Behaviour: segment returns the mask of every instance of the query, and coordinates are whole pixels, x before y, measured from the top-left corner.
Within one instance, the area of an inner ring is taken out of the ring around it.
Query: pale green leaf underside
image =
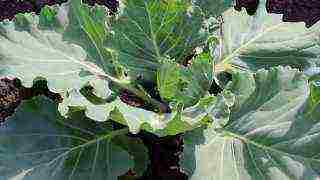
[[[306,80],[301,73],[289,68],[276,68],[269,71],[262,70],[257,72],[255,76],[245,73],[234,74],[235,80],[227,89],[231,90],[236,96],[236,100],[234,106],[232,106],[230,118],[227,126],[220,129],[211,128],[203,130],[199,129],[188,134],[185,139],[186,147],[185,146],[184,166],[191,174],[191,180],[207,180],[211,179],[224,180],[244,179],[261,180],[272,180],[276,179],[287,180],[291,179],[302,180],[318,179],[320,176],[319,142],[320,127],[319,121],[320,116],[319,105],[309,114],[310,106],[307,105],[311,101],[312,93],[310,94]]]
[[[128,153],[118,146],[114,145],[111,138],[111,134],[119,133],[124,130],[111,132],[107,129],[98,129],[102,127],[95,124],[93,121],[82,116],[75,116],[74,119],[68,120],[64,119],[58,114],[56,105],[46,98],[38,97],[38,98],[24,102],[13,117],[9,118],[7,123],[0,128],[0,168],[1,180],[19,178],[25,180],[39,180],[43,179],[52,180],[103,180],[105,179],[116,180],[118,176],[123,174],[133,167],[134,164]],[[98,134],[99,131],[104,134]],[[125,134],[127,131],[121,132]]]
[[[125,125],[127,125],[132,133],[137,133],[139,130],[144,129],[150,132],[163,136],[170,134],[173,135],[190,130],[201,125],[202,124],[202,120],[208,116],[213,119],[218,118],[216,119],[222,118],[221,116],[214,112],[214,108],[221,109],[225,108],[224,104],[225,100],[221,97],[217,103],[216,97],[207,95],[201,99],[198,103],[183,110],[181,109],[174,109],[172,113],[160,114],[143,109],[130,106],[126,104],[117,98],[111,102],[95,104],[91,102],[77,90],[71,90],[64,98],[64,102],[59,104],[59,110],[64,116],[68,116],[70,108],[76,108],[79,110],[84,110],[87,117],[102,122],[111,119]],[[95,84],[95,91],[100,92],[106,89],[106,81],[95,79],[89,83],[91,85]],[[183,128],[177,126],[177,122],[184,124]],[[229,113],[225,113],[223,118],[228,118]],[[103,96],[99,97],[103,99]]]
[[[85,110],[86,115],[90,118],[100,122],[107,121],[110,117],[111,112],[116,109],[120,111],[120,114],[118,114],[117,118],[112,118],[113,120],[128,126],[132,133],[138,133],[143,123],[147,123],[151,126],[153,130],[161,129],[165,128],[166,124],[171,120],[174,114],[168,114],[160,115],[154,112],[138,108],[132,107],[128,105],[123,102],[118,98],[110,103],[100,104],[96,105],[92,103],[77,91],[74,90],[70,92],[68,97],[65,97],[65,101],[59,105],[59,110],[63,115],[67,116],[69,111],[70,107],[76,107],[82,110]]]
[[[281,65],[288,65],[302,69],[312,66],[319,65],[320,50],[319,45],[320,27],[319,23],[308,29],[304,26],[304,23],[291,23],[282,21],[282,15],[274,14],[267,14],[265,6],[265,0],[260,1],[259,8],[254,16],[248,16],[243,9],[240,13],[232,8],[223,13],[224,24],[223,27],[223,63],[231,63],[237,68],[245,68],[253,70]]]
[[[39,16],[31,14],[19,14],[14,21],[8,21],[0,22],[0,71],[1,75],[12,75],[20,78],[25,86],[31,86],[34,79],[39,76],[48,80],[49,89],[60,93],[64,93],[71,88],[79,89],[87,82],[89,78],[85,76],[83,72],[91,72],[91,74],[106,75],[105,72],[109,72],[108,66],[113,66],[111,62],[105,66],[107,59],[101,51],[101,46],[103,39],[98,39],[102,36],[106,36],[105,27],[101,19],[105,18],[105,12],[99,8],[90,16],[88,8],[79,1],[73,0],[59,7],[45,7]],[[101,20],[93,24],[91,22],[97,19]],[[75,20],[71,18],[75,16],[79,18]]]
[[[50,89],[58,92],[62,92],[71,87],[79,87],[83,80],[79,75],[79,74],[84,67],[80,64],[86,59],[86,52],[81,47],[62,41],[62,35],[53,31],[47,30],[39,30],[34,23],[38,22],[38,17],[29,15],[26,15],[33,21],[28,24],[28,31],[21,31],[15,26],[13,22],[0,22],[0,69],[1,75],[12,75],[21,79],[25,86],[30,87],[34,79],[40,76],[48,79]]]

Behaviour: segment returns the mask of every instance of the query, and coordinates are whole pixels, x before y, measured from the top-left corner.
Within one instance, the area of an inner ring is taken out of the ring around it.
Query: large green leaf
[[[89,82],[93,82],[95,86],[99,86],[97,95],[107,99],[111,92],[106,81],[102,81],[94,76],[109,76],[104,72],[108,72],[108,67],[103,65],[108,59],[104,56],[100,54],[102,50],[103,38],[106,38],[106,29],[102,28],[103,20],[106,18],[104,12],[101,8],[93,9],[89,9],[78,0],[73,0],[59,8],[45,8],[39,16],[28,14],[18,15],[15,21],[8,21],[0,22],[0,75],[12,75],[17,77],[22,80],[24,86],[30,87],[35,79],[40,76],[46,79],[48,82],[49,89],[61,93],[65,101],[60,106],[60,111],[66,116],[70,106],[82,106],[87,109],[86,114],[91,118],[98,121],[105,121],[112,110],[117,106],[122,106],[121,101],[107,101],[102,105],[97,105],[87,101],[83,95],[79,93],[80,89]],[[94,109],[95,113],[91,112],[90,109]],[[88,70],[92,75],[88,75]],[[154,120],[150,117],[149,121]],[[69,100],[72,95],[72,101]],[[101,40],[100,35],[103,37]]]
[[[245,10],[239,12],[231,8],[222,14],[224,22],[223,27],[223,54],[222,63],[227,66],[231,64],[236,68],[244,68],[254,70],[271,67],[279,65],[288,65],[302,69],[312,66],[319,65],[320,50],[319,45],[320,28],[320,23],[316,24],[312,28],[306,29],[303,23],[298,23],[282,22],[282,15],[274,14],[268,14],[265,7],[266,0],[260,0],[259,8],[254,16],[247,16]]]
[[[319,89],[309,91],[307,81],[301,72],[288,68],[272,68],[270,71],[260,70],[255,74],[245,73],[238,73],[234,75],[234,81],[227,88],[235,94],[236,100],[234,106],[232,106],[230,118],[228,123],[225,127],[221,128],[212,127],[207,129],[201,129],[188,133],[185,138],[185,152],[183,166],[192,174],[191,179],[201,180],[214,179],[220,180],[249,179],[255,180],[268,179],[272,180],[276,179],[287,180],[291,179],[302,180],[317,179],[320,177],[319,140],[320,128],[319,130],[320,108],[319,103],[313,103],[319,100],[317,93]]]
[[[0,27],[1,31],[0,42],[0,69],[1,75],[12,75],[20,78],[25,86],[30,86],[38,75],[48,80],[49,89],[61,93],[64,101],[59,106],[59,110],[63,115],[68,116],[68,112],[73,108],[84,110],[87,116],[97,121],[107,121],[111,112],[116,112],[117,116],[114,120],[129,126],[131,132],[136,133],[142,127],[152,132],[161,131],[161,135],[173,134],[183,131],[183,127],[176,130],[175,121],[180,122],[184,117],[180,116],[181,108],[167,114],[160,114],[130,106],[122,102],[109,87],[109,82],[96,77],[105,78],[119,84],[124,82],[116,71],[120,68],[119,63],[135,72],[152,71],[149,79],[154,79],[156,70],[167,56],[182,61],[184,56],[188,55],[189,51],[205,42],[206,31],[201,29],[202,17],[196,9],[192,9],[192,5],[188,0],[178,1],[124,1],[124,7],[118,17],[107,17],[105,9],[99,6],[91,8],[83,4],[78,0],[71,0],[60,7],[47,7],[43,9],[40,16],[29,14],[19,15],[15,21],[1,22]],[[204,80],[197,87],[186,89],[186,95],[191,95],[197,97],[192,99],[193,105],[203,96],[211,81],[211,66],[205,61],[197,63],[189,71],[194,77],[188,77],[189,81],[194,79],[193,84],[207,76],[208,80]],[[86,97],[81,92],[88,83],[93,86],[94,94]],[[198,125],[204,115],[192,117],[200,117],[193,120],[188,117],[186,119]],[[128,83],[122,83],[122,88],[131,90]],[[146,57],[151,50],[154,58]],[[202,114],[208,111],[201,109],[198,114]],[[144,100],[148,101],[149,95],[146,94]],[[134,93],[143,94],[136,89]],[[201,89],[201,93],[197,94],[197,89]],[[192,125],[186,124],[189,130]],[[110,75],[116,76],[120,79],[116,79]],[[139,56],[132,54],[139,52]],[[155,65],[149,67],[150,63]]]
[[[98,6],[90,7],[82,3],[78,0],[73,0],[66,4],[59,9],[60,14],[61,12],[67,13],[68,17],[64,17],[64,21],[70,22],[64,26],[65,30],[64,34],[64,40],[74,43],[79,45],[85,49],[88,55],[88,59],[91,59],[97,65],[110,74],[117,75],[121,75],[116,72],[117,68],[114,66],[118,63],[112,60],[112,53],[108,51],[106,47],[104,46],[108,37],[110,33],[106,25],[107,21],[107,15],[106,8],[102,6]]]
[[[157,69],[160,65],[162,60],[169,56],[177,62],[183,62],[184,57],[188,56],[193,49],[198,46],[204,45],[206,38],[206,34],[202,28],[202,16],[197,8],[193,9],[190,0],[183,0],[179,1],[171,0],[167,1],[153,0],[124,0],[122,2],[125,6],[121,14],[116,18],[110,19],[110,25],[113,35],[108,42],[110,50],[117,54],[117,60],[124,66],[128,68],[133,78],[139,77],[148,80],[155,80],[155,76]]]
[[[58,92],[62,92],[71,87],[78,87],[80,83],[81,85],[83,80],[79,75],[82,69],[85,69],[82,63],[86,61],[86,52],[80,47],[63,41],[63,35],[51,30],[40,30],[38,27],[39,18],[30,14],[18,16],[15,22],[0,22],[0,68],[1,75],[12,75],[21,79],[24,85],[30,87],[36,77],[41,76],[48,79],[50,89]]]
[[[104,8],[97,6],[93,8],[89,8],[78,0],[71,0],[60,7],[48,7],[44,8],[39,16],[31,14],[19,14],[14,21],[4,21],[0,23],[0,51],[1,75],[13,75],[21,79],[25,86],[30,86],[35,78],[39,76],[46,78],[50,89],[56,91],[66,93],[67,90],[73,88],[78,89],[86,83],[88,72],[97,76],[102,76],[113,81],[122,81],[111,76],[116,76],[122,78],[119,73],[121,68],[116,62],[112,61],[111,54],[105,49],[104,44],[108,34],[108,30],[106,24],[106,14]]]
[[[125,129],[114,131],[106,124],[97,123],[85,117],[81,114],[74,114],[71,119],[63,119],[56,110],[58,106],[42,96],[23,103],[13,117],[9,118],[7,123],[0,128],[0,179],[12,179],[35,180],[45,179],[52,180],[69,180],[73,179],[94,180],[103,180],[105,179],[116,180],[118,176],[126,172],[131,167],[139,173],[144,171],[143,164],[147,157],[146,150],[139,148],[139,142],[132,142],[127,144],[123,144],[126,140],[124,135],[129,131]],[[133,160],[131,155],[136,155]],[[141,152],[137,152],[138,148]]]

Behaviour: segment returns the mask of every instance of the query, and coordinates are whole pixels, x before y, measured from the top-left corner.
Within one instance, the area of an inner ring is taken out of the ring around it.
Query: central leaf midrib
[[[129,129],[127,128],[123,128],[125,129],[116,130],[118,131],[113,131],[107,134],[102,136],[85,142],[86,143],[80,144],[78,145],[61,154],[52,160],[48,162],[49,164],[56,160],[57,159],[66,156],[72,152],[73,152],[77,150],[82,149],[86,147],[91,146],[93,144],[95,144],[101,141],[107,140],[111,140],[114,137],[120,135],[125,134],[129,132]]]
[[[107,64],[105,64],[103,56],[101,50],[98,46],[96,42],[94,41],[92,36],[90,34],[86,29],[83,24],[82,21],[81,21],[79,16],[75,16],[77,17],[77,20],[81,28],[85,33],[88,37],[93,45],[94,45],[98,53],[100,58],[99,57],[100,64],[104,66],[105,69],[106,65]],[[78,6],[78,8],[73,5],[71,6],[73,11],[77,11],[82,13],[81,15],[84,16],[82,10],[81,12],[81,8],[80,10]],[[90,20],[92,20],[91,18]]]
[[[236,49],[230,54],[219,63],[224,64],[230,63],[234,57],[238,55],[242,50],[248,47],[258,39],[264,35],[265,34],[269,32],[278,28],[280,28],[278,27],[282,25],[285,23],[280,22],[280,23],[270,27],[266,29],[262,32],[258,34],[250,40],[248,41],[244,44]]]
[[[301,158],[306,160],[315,162],[320,163],[320,159],[315,159],[295,154],[291,154],[287,152],[276,149],[265,145],[258,142],[256,142],[248,138],[230,131],[224,129],[218,134],[224,134],[228,137],[229,137],[240,140],[242,142],[253,145],[259,148],[264,149],[267,153],[267,151],[271,151],[280,154],[284,154],[284,155],[296,158]]]
[[[150,28],[151,38],[153,45],[155,49],[156,54],[158,58],[161,58],[160,51],[157,45],[157,43],[155,33],[153,29],[152,23],[151,16],[147,3],[148,2],[144,2],[145,7],[147,15]]]

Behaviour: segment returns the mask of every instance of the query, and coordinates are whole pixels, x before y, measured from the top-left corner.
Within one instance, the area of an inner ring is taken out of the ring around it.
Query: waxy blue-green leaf
[[[61,93],[63,97],[64,101],[59,107],[62,114],[66,115],[69,110],[69,106],[81,106],[86,110],[87,116],[97,121],[106,121],[110,112],[117,106],[121,106],[121,103],[112,101],[106,102],[102,105],[96,105],[86,101],[86,98],[81,94],[77,94],[83,86],[90,82],[94,82],[92,84],[100,87],[95,89],[100,92],[97,95],[107,99],[112,93],[108,86],[108,82],[99,80],[94,76],[113,77],[107,75],[108,69],[100,62],[107,59],[99,55],[104,40],[99,38],[100,34],[105,39],[106,31],[102,26],[105,17],[101,7],[95,7],[98,9],[90,9],[77,0],[72,0],[58,9],[58,13],[49,14],[44,12],[49,9],[44,9],[40,17],[35,15],[29,14],[20,15],[15,21],[9,22],[0,22],[0,75],[12,75],[18,77],[22,82],[24,86],[30,87],[35,79],[40,76],[46,79],[50,90]],[[47,24],[41,23],[41,19],[52,19],[54,15],[61,23],[58,27],[52,20]],[[89,71],[91,75],[85,74]],[[56,11],[53,7],[52,12]],[[149,122],[154,119],[148,119]]]
[[[83,80],[78,74],[86,67],[82,64],[86,61],[86,52],[79,46],[65,42],[62,35],[52,30],[40,30],[38,26],[39,21],[39,17],[28,14],[18,17],[15,22],[0,22],[0,69],[1,75],[12,75],[19,78],[25,86],[29,87],[33,85],[33,80],[37,77],[41,76],[47,79],[49,88],[54,91],[59,92],[64,92],[66,89],[79,87]]]
[[[116,56],[121,65],[129,69],[129,74],[134,78],[139,77],[146,80],[156,80],[156,69],[160,67],[162,59],[169,57],[177,62],[182,62],[185,57],[189,55],[195,47],[204,45],[207,35],[202,27],[202,16],[197,8],[194,8],[189,0],[183,0],[179,1],[173,0],[166,1],[152,0],[125,0],[121,2],[125,5],[122,11],[116,18],[110,18],[109,25],[113,35],[109,39],[109,48]]]
[[[1,75],[12,75],[21,79],[25,86],[31,86],[33,80],[39,76],[46,78],[50,89],[59,92],[66,93],[66,90],[73,88],[78,89],[86,83],[88,72],[96,76],[102,76],[110,80],[121,82],[121,67],[111,59],[111,54],[105,49],[104,44],[109,32],[106,25],[106,13],[103,7],[98,6],[90,8],[78,0],[71,0],[60,7],[48,7],[44,8],[39,16],[32,14],[19,14],[14,21],[6,21],[0,22],[0,69]],[[118,77],[119,79],[113,78]]]
[[[320,157],[319,159],[320,143],[319,139],[320,131],[320,115],[319,106],[309,115],[308,113],[310,109],[309,103],[313,104],[315,92],[310,91],[306,78],[299,71],[289,68],[282,68],[281,67],[268,70],[259,70],[256,74],[246,73],[240,73],[234,74],[234,81],[226,88],[235,94],[235,102],[231,109],[231,113],[229,121],[226,126],[219,128],[213,127],[205,129],[198,129],[187,134],[185,138],[185,153],[183,162],[183,166],[191,173],[190,180],[206,180],[210,179],[225,180],[243,179],[250,180],[271,180],[275,179],[288,180],[295,180],[316,179],[320,177]]]
[[[98,6],[90,7],[78,0],[71,0],[68,5],[67,3],[59,9],[60,13],[67,13],[67,17],[64,17],[64,21],[68,20],[68,24],[64,26],[65,30],[64,34],[64,40],[77,44],[84,48],[88,54],[88,58],[92,61],[102,69],[112,75],[121,76],[121,72],[117,72],[118,69],[117,62],[112,59],[112,52],[108,51],[105,46],[107,39],[110,34],[109,30],[107,26],[107,13],[106,8],[102,6]]]
[[[144,149],[139,148],[139,142],[132,141],[132,143],[123,145],[126,136],[121,136],[126,134],[129,130],[125,129],[112,131],[108,125],[101,123],[97,123],[85,117],[80,113],[76,114],[74,113],[71,119],[65,119],[61,117],[57,111],[56,105],[49,100],[43,97],[39,97],[25,102],[18,108],[17,113],[8,119],[7,123],[0,128],[0,179],[12,179],[35,180],[41,179],[56,180],[79,180],[103,180],[107,179],[114,180],[119,176],[127,172],[130,167],[140,173],[144,172],[143,161],[147,161],[147,155]],[[136,153],[142,153],[141,155],[131,158]],[[140,152],[136,152],[136,149],[140,149]],[[142,161],[134,163],[138,159]]]
[[[46,7],[39,16],[28,14],[20,15],[14,22],[1,22],[0,51],[0,69],[1,75],[12,75],[20,78],[25,86],[30,87],[36,77],[40,76],[46,79],[50,90],[61,93],[64,101],[58,106],[60,111],[65,117],[70,109],[75,107],[85,111],[86,115],[96,121],[107,121],[112,111],[116,109],[123,114],[114,120],[129,126],[131,132],[136,133],[142,127],[150,127],[152,132],[161,130],[165,136],[167,123],[172,127],[169,134],[177,133],[183,130],[174,130],[176,126],[168,123],[173,120],[179,111],[175,111],[170,114],[159,114],[127,105],[117,98],[108,86],[109,82],[97,78],[94,76],[113,78],[108,74],[115,75],[111,67],[119,62],[128,67],[148,66],[148,58],[139,58],[143,63],[129,58],[135,56],[123,56],[127,50],[137,52],[137,43],[131,43],[128,37],[143,43],[143,52],[149,48],[153,48],[153,55],[157,57],[151,60],[159,66],[167,55],[180,60],[194,48],[204,42],[202,38],[201,17],[188,1],[125,1],[123,12],[117,17],[107,17],[103,8],[99,6],[91,8],[83,4],[78,0],[72,0],[59,7]],[[94,96],[86,97],[80,91],[89,83],[94,87]],[[197,79],[201,78],[206,75],[204,70],[210,70],[210,66],[198,69],[194,69],[191,71],[204,71],[204,74],[195,72]],[[130,16],[134,13],[139,13],[146,16]],[[143,69],[147,71],[156,69],[146,67]],[[106,48],[107,42],[111,43],[111,47]],[[118,46],[124,43],[127,46]],[[112,80],[119,82],[121,79]],[[202,119],[198,118],[195,122]]]
[[[243,69],[257,70],[261,68],[267,68],[282,65],[286,66],[287,65],[301,69],[306,69],[314,66],[319,65],[320,50],[319,45],[320,28],[320,23],[316,24],[311,28],[307,29],[304,25],[304,23],[298,23],[282,22],[282,15],[274,14],[268,14],[265,7],[266,0],[261,0],[256,14],[253,16],[248,16],[245,10],[239,12],[231,8],[223,13],[223,21],[224,21],[222,29],[223,33],[223,54],[222,63],[227,66],[231,64],[234,68]]]

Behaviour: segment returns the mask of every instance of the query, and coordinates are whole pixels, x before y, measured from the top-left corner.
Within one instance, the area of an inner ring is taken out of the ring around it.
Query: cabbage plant
[[[61,95],[63,100],[60,104],[42,96],[23,101],[16,111],[0,128],[0,180],[115,180],[130,169],[140,176],[145,172],[148,164],[148,152],[142,142],[126,135],[145,131],[160,137],[184,133],[185,147],[181,165],[189,175],[190,180],[268,180],[320,180],[320,70],[320,23],[307,28],[303,22],[283,22],[281,14],[269,14],[265,8],[266,0],[260,0],[255,12],[251,17],[244,11],[234,10],[232,0],[121,0],[118,14],[110,14],[104,6],[89,6],[78,0],[70,0],[60,6],[45,6],[39,15],[29,13],[16,15],[15,19],[0,21],[0,75],[18,77],[26,88],[45,78],[50,90]],[[125,128],[115,129],[110,122],[121,123]],[[214,94],[217,85],[222,89]]]

